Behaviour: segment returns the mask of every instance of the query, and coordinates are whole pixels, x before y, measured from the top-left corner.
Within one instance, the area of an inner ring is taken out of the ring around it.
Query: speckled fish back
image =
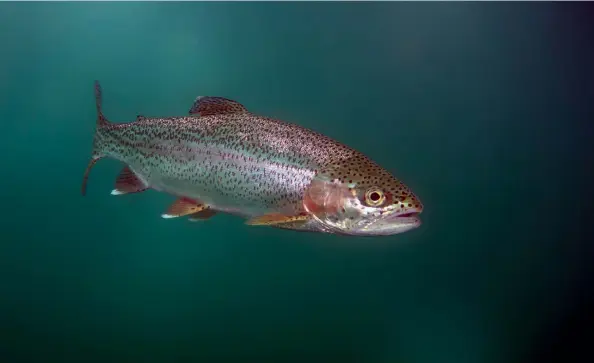
[[[149,118],[139,117],[137,121],[125,124],[105,124],[100,127],[95,140],[95,148],[100,154],[118,159],[129,165],[135,174],[149,187],[176,195],[198,199],[220,210],[249,216],[253,216],[273,211],[285,213],[301,212],[303,194],[316,172],[325,166],[360,154],[354,150],[326,136],[293,124],[244,112],[217,115],[164,118]]]

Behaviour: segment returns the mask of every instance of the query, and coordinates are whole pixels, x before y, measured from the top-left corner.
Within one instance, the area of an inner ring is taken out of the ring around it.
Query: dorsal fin
[[[198,96],[195,100],[190,110],[189,111],[190,115],[206,116],[209,115],[243,113],[248,111],[244,106],[237,102],[232,100],[221,97],[209,96]]]

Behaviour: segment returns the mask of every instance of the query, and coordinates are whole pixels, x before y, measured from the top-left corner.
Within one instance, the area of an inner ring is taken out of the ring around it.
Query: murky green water
[[[542,348],[558,342],[552,335],[572,309],[589,277],[592,247],[585,243],[586,225],[592,214],[590,185],[594,59],[588,8],[561,4],[397,3],[4,3],[0,4],[0,72],[1,172],[0,313],[2,362],[209,362],[246,361],[438,363],[527,362]],[[159,218],[173,198],[154,192],[118,197],[109,195],[121,164],[102,160],[92,172],[87,197],[80,197],[81,178],[90,154],[95,118],[92,82],[100,79],[104,93],[104,111],[111,121],[130,121],[137,115],[184,115],[197,95],[222,96],[237,100],[254,112],[290,120],[324,133],[366,153],[404,180],[426,204],[422,228],[405,234],[375,239],[315,235],[244,226],[241,219],[222,215],[200,224]]]

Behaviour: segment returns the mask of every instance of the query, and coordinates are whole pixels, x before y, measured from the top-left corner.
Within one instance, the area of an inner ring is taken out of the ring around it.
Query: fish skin
[[[213,210],[250,218],[272,213],[278,213],[289,216],[303,214],[315,214],[325,217],[276,225],[280,228],[342,234],[352,234],[328,223],[325,219],[330,214],[325,204],[321,213],[309,211],[304,200],[313,181],[326,177],[341,185],[342,190],[347,190],[345,185],[354,182],[363,185],[381,185],[393,202],[390,211],[400,208],[399,214],[411,211],[419,214],[423,206],[406,186],[364,155],[353,149],[324,135],[297,125],[272,118],[253,114],[234,101],[221,99],[238,105],[219,109],[229,113],[217,112],[217,103],[213,104],[214,112],[203,115],[194,114],[178,117],[150,117],[138,116],[136,121],[116,124],[107,121],[101,111],[101,91],[97,83],[98,122],[94,140],[93,158],[87,172],[95,161],[104,157],[116,159],[127,165],[145,187],[177,196],[201,201]],[[202,101],[199,96],[190,112]],[[332,181],[322,181],[324,187]]]
[[[109,124],[101,127],[97,133],[96,146],[100,154],[122,161],[150,188],[178,196],[198,199],[223,211],[235,211],[246,216],[253,216],[275,211],[290,214],[302,212],[300,206],[305,188],[309,185],[316,171],[323,165],[332,161],[346,159],[354,152],[322,135],[312,133],[297,126],[247,113],[198,117],[148,118],[128,124]]]

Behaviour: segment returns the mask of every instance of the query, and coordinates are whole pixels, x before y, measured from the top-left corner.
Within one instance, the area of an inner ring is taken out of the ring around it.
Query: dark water
[[[584,344],[590,316],[593,251],[589,238],[592,220],[592,200],[594,61],[592,7],[578,4],[445,3],[125,3],[0,3],[0,70],[1,170],[0,317],[2,362],[229,362],[234,361],[462,363],[568,361]],[[425,203],[423,227],[398,236],[374,239],[315,235],[244,226],[241,219],[222,215],[200,224],[159,218],[173,198],[154,192],[118,197],[108,195],[121,165],[114,161],[101,161],[91,175],[87,198],[80,197],[81,178],[90,154],[95,115],[92,83],[96,78],[103,83],[105,116],[114,121],[130,121],[139,113],[151,116],[184,115],[197,95],[223,96],[237,100],[254,112],[290,120],[325,133],[366,153],[404,180]]]

